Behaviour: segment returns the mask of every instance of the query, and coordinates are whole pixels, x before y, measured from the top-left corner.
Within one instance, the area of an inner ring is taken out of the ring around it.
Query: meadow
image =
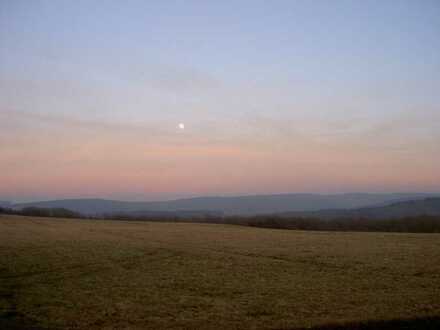
[[[440,325],[440,234],[306,231],[259,228],[222,224],[190,223],[174,223],[44,218],[0,215],[0,329],[294,329],[363,328],[417,326],[434,329]]]

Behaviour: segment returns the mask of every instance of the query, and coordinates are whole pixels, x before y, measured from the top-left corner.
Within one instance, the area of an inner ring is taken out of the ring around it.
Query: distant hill
[[[287,212],[279,215],[282,217],[288,217],[292,218],[297,217],[323,219],[329,220],[336,219],[385,219],[394,219],[407,217],[430,216],[440,216],[440,198],[436,197],[429,198],[407,201],[395,202],[385,206],[373,207],[365,207],[353,209],[333,209],[305,212]]]
[[[351,193],[347,194],[334,194],[330,195],[316,194],[287,194],[222,197],[204,197],[181,199],[169,201],[145,202],[133,202],[99,199],[70,199],[14,204],[13,208],[20,209],[27,207],[54,208],[64,208],[87,215],[98,215],[115,213],[146,212],[181,212],[203,210],[203,212],[213,212],[226,215],[253,215],[289,212],[311,212],[326,209],[351,209],[381,205],[386,205],[394,202],[421,199],[437,195],[432,194],[412,193],[377,194],[361,193]]]
[[[196,210],[189,210],[187,211],[183,210],[181,211],[126,211],[103,214],[103,218],[116,219],[140,220],[151,219],[175,219],[196,220],[201,219],[206,220],[210,218],[220,218],[224,216],[223,212],[216,211]]]
[[[0,207],[11,207],[12,205],[10,202],[6,201],[0,201]]]

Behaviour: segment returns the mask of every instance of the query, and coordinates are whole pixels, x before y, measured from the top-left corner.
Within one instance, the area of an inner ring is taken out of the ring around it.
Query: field
[[[419,325],[426,328],[439,326],[440,306],[440,234],[366,233],[295,231],[212,224],[134,222],[35,218],[3,215],[0,219],[0,328],[5,329],[103,329],[291,329],[339,325],[366,328]]]

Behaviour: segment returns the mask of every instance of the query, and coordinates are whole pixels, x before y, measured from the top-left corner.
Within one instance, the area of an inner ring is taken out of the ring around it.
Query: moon
[[[184,130],[185,128],[185,127],[184,123],[180,123],[179,122],[178,127],[180,130]]]

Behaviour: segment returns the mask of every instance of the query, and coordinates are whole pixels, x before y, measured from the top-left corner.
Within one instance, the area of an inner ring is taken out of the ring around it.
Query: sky
[[[0,199],[19,201],[61,198],[96,197],[131,200],[153,200],[206,195],[226,195],[298,192],[329,193],[355,192],[440,192],[440,2],[436,0],[333,1],[41,1],[0,0]]]

